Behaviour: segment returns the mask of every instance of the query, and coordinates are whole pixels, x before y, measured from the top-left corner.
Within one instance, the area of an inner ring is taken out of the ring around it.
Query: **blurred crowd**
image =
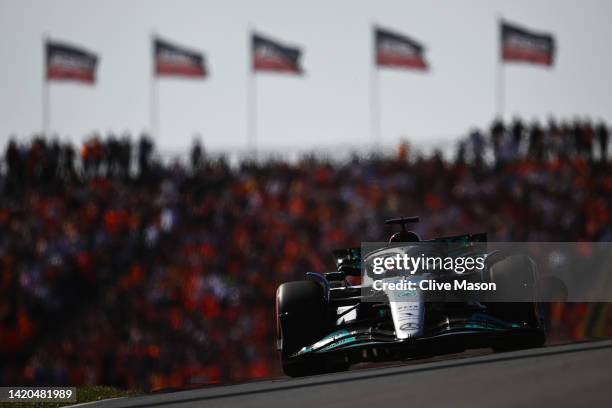
[[[529,125],[517,118],[505,125],[502,120],[496,119],[492,124],[487,135],[476,129],[469,134],[469,138],[460,142],[458,150],[458,159],[461,163],[470,155],[473,161],[479,163],[484,160],[488,152],[492,157],[494,162],[501,164],[514,161],[521,158],[529,158],[538,162],[548,161],[557,159],[564,160],[571,158],[581,158],[589,162],[597,159],[603,162],[607,161],[609,140],[609,128],[602,120],[595,125],[589,120],[557,121],[551,117],[545,127],[536,121]]]
[[[298,278],[308,271],[332,270],[331,249],[358,245],[363,241],[385,241],[392,231],[381,221],[396,215],[421,215],[422,222],[414,228],[423,237],[484,231],[495,241],[611,241],[612,169],[608,161],[608,130],[606,125],[583,122],[527,126],[517,120],[507,125],[497,120],[489,131],[474,131],[459,143],[455,158],[445,158],[439,153],[417,156],[405,142],[391,155],[376,155],[337,162],[310,156],[291,164],[283,160],[245,161],[232,166],[224,157],[210,157],[198,142],[191,148],[189,163],[161,164],[151,139],[143,135],[135,144],[126,137],[93,137],[80,147],[38,137],[27,143],[10,140],[5,151],[0,190],[0,384],[104,384],[130,388],[155,389],[198,383],[217,383],[273,376],[280,374],[274,344],[274,293],[279,282]],[[579,324],[593,309],[585,306],[556,310],[555,322],[563,322],[564,335],[575,338],[588,337],[590,328]]]

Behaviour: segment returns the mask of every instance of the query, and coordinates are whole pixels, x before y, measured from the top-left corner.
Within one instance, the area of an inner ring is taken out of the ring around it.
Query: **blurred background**
[[[312,2],[249,1],[123,1],[0,1],[0,145],[2,149],[0,183],[0,385],[104,384],[145,390],[240,381],[281,375],[274,346],[274,296],[277,284],[311,271],[332,270],[331,249],[386,239],[390,232],[381,221],[397,215],[421,215],[416,231],[425,238],[446,234],[487,232],[491,241],[611,241],[612,177],[609,146],[612,58],[608,53],[610,2],[601,1],[447,1]],[[552,344],[611,336],[612,318],[607,304],[552,304],[547,316]],[[501,19],[526,30],[507,43],[500,34]],[[383,63],[380,54],[390,48],[399,59],[392,65]],[[253,32],[263,33],[270,42],[254,42]],[[180,70],[169,73],[161,68],[168,61]],[[504,53],[518,42],[521,54]],[[416,57],[424,66],[405,63]],[[158,46],[159,37],[173,46]]]
[[[247,91],[247,69],[250,59],[249,30],[257,30],[302,48],[303,77],[259,75],[257,93],[260,148],[270,150],[370,145],[370,89],[372,25],[377,24],[410,35],[424,44],[430,67],[428,73],[387,70],[379,74],[382,141],[393,145],[401,137],[442,147],[473,126],[486,126],[495,114],[496,68],[499,51],[498,17],[555,35],[558,45],[554,68],[538,68],[515,65],[506,65],[506,118],[519,115],[526,120],[545,120],[549,114],[568,119],[583,118],[611,120],[612,84],[605,79],[612,68],[612,58],[607,51],[612,30],[608,24],[612,6],[608,1],[587,0],[579,4],[570,0],[507,1],[469,0],[435,2],[390,0],[375,2],[342,0],[301,3],[270,0],[242,1],[182,0],[175,2],[150,0],[118,1],[1,1],[0,6],[0,53],[3,61],[0,78],[0,141],[5,142],[11,134],[26,135],[42,130],[41,97],[44,68],[44,37],[72,42],[96,53],[100,57],[95,87],[68,84],[52,84],[50,131],[62,139],[83,142],[92,131],[139,133],[150,128],[151,34],[155,34],[205,53],[209,74],[204,81],[165,78],[159,85],[160,120],[158,146],[164,152],[182,153],[196,134],[201,134],[210,150],[243,149],[246,143]]]

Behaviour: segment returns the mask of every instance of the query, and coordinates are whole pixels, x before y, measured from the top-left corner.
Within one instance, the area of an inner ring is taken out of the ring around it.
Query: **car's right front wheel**
[[[315,364],[311,361],[294,356],[300,349],[311,345],[323,337],[327,328],[327,307],[322,286],[313,280],[286,282],[278,287],[276,299],[276,313],[277,347],[280,351],[283,370],[287,376],[296,377],[317,374],[325,369],[319,364]]]

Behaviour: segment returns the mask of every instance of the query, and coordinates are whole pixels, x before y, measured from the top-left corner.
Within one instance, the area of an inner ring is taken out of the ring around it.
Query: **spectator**
[[[482,165],[484,159],[485,145],[485,140],[483,134],[479,130],[475,129],[470,134],[470,140],[474,157],[474,161],[477,167]]]
[[[600,121],[595,131],[597,139],[599,144],[600,154],[600,161],[604,164],[607,160],[608,153],[609,133],[608,128],[604,122]]]
[[[518,156],[521,146],[525,127],[524,126],[522,121],[517,117],[515,117],[513,122],[512,129],[512,138],[516,153],[515,156]]]
[[[494,159],[496,162],[500,161],[500,150],[504,135],[505,129],[503,121],[501,118],[497,118],[493,123],[490,130],[491,138],[491,145],[493,149]]]
[[[201,143],[199,139],[200,138],[196,138],[192,146],[191,153],[191,167],[193,172],[197,172],[201,169],[203,162],[203,151]]]
[[[151,167],[151,162],[153,150],[153,143],[147,134],[142,134],[140,139],[139,146],[139,171],[142,177],[146,177],[149,175]]]
[[[544,134],[537,122],[535,122],[531,128],[529,134],[529,138],[528,155],[533,159],[539,162],[543,161],[544,155]]]

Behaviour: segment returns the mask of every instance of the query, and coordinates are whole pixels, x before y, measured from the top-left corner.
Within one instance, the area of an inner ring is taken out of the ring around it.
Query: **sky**
[[[404,138],[416,146],[448,146],[474,127],[488,127],[495,115],[496,77],[498,70],[498,17],[556,36],[558,50],[554,68],[515,64],[502,67],[506,87],[504,117],[546,121],[550,114],[558,118],[590,118],[612,122],[612,54],[610,50],[612,1],[528,0],[366,0],[164,0],[53,0],[0,0],[0,146],[13,134],[25,141],[42,128],[43,36],[68,41],[100,54],[96,86],[62,83],[50,84],[51,130],[65,140],[84,141],[94,130],[139,133],[150,128],[151,36],[154,32],[162,37],[205,53],[210,74],[205,80],[169,79],[158,80],[160,129],[156,141],[161,151],[184,152],[197,134],[208,149],[215,151],[237,151],[247,147],[247,74],[250,61],[249,28],[303,48],[302,65],[307,73],[302,77],[259,73],[256,78],[257,132],[260,150],[328,149],[368,147],[372,144],[370,97],[372,69],[372,24],[377,24],[406,34],[424,43],[431,71],[377,70],[380,102],[381,137],[383,146],[394,146]]]

